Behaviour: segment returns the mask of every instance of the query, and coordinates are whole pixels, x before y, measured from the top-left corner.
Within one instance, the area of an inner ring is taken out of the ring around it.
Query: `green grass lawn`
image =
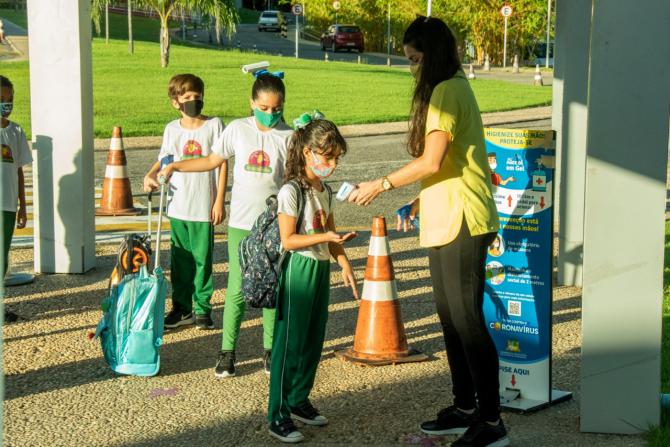
[[[127,55],[127,41],[112,40],[106,45],[104,39],[94,38],[93,44],[94,122],[96,137],[108,136],[113,126],[121,125],[126,136],[161,135],[166,123],[178,116],[170,107],[166,92],[168,80],[176,73],[191,72],[203,78],[206,86],[205,113],[222,117],[226,122],[249,114],[249,98],[253,77],[241,73],[240,65],[261,60],[270,60],[272,69],[285,71],[287,91],[286,117],[290,119],[307,110],[318,108],[338,124],[347,124],[398,121],[407,119],[413,81],[409,72],[399,69],[343,63],[329,63],[253,54],[173,45],[171,51],[171,61],[168,69],[161,69],[158,43],[136,42],[134,55]],[[515,109],[549,104],[551,100],[551,87],[536,87],[497,81],[474,80],[472,84],[483,112]],[[29,130],[28,62],[3,63],[0,73],[11,78],[16,87],[14,120]]]
[[[26,11],[24,10],[15,11],[14,9],[8,9],[0,8],[0,18],[6,19],[18,26],[23,28],[27,28],[27,22]]]
[[[664,283],[663,320],[662,347],[661,393],[670,393],[670,222],[666,222],[665,252]],[[663,409],[660,427],[657,427],[650,431],[647,438],[650,447],[664,447],[670,445],[670,409]]]
[[[285,114],[288,121],[306,110],[319,109],[338,124],[351,124],[407,120],[413,80],[406,70],[346,63],[328,63],[245,53],[234,50],[225,51],[172,43],[169,69],[161,69],[158,40],[160,26],[157,19],[134,17],[135,55],[127,54],[127,16],[119,14],[110,14],[110,44],[105,44],[103,37],[93,39],[94,124],[96,137],[108,136],[113,126],[121,125],[126,136],[161,135],[166,123],[178,116],[168,102],[166,91],[168,80],[176,73],[190,72],[201,76],[206,84],[205,113],[222,117],[226,122],[249,114],[249,97],[253,78],[240,72],[241,65],[261,60],[270,60],[273,69],[286,71],[287,101]],[[472,84],[482,112],[507,110],[550,104],[552,87],[536,87],[497,81],[474,80]],[[29,110],[29,71],[27,62],[3,63],[0,73],[10,78],[16,87],[13,118],[30,133]],[[0,16],[26,27],[25,11],[0,9]],[[249,20],[254,11],[242,11]],[[104,36],[104,17],[100,36]]]

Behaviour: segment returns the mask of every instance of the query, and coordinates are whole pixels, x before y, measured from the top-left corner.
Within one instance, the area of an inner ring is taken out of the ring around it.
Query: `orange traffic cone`
[[[335,354],[342,359],[363,365],[378,366],[427,360],[428,356],[408,347],[399,305],[393,267],[391,261],[385,221],[383,216],[374,217],[363,290],[353,347]]]
[[[128,173],[125,153],[123,147],[121,127],[114,127],[107,160],[100,207],[96,209],[96,215],[105,216],[128,215],[137,215],[141,213],[141,210],[134,207],[130,181],[128,177]]]

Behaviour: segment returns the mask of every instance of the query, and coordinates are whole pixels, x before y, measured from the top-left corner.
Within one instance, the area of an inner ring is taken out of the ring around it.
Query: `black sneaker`
[[[475,422],[475,414],[469,414],[462,411],[453,405],[438,412],[437,419],[420,423],[420,430],[426,434],[439,436],[453,434],[460,435],[464,434],[469,427]]]
[[[450,445],[453,447],[503,447],[509,445],[509,440],[507,436],[507,432],[501,419],[498,424],[494,426],[484,421],[478,421],[469,428],[462,437]]]
[[[211,314],[204,314],[200,315],[196,315],[195,320],[195,325],[197,329],[204,330],[214,329],[214,323],[211,317]]]
[[[235,351],[221,351],[218,357],[215,369],[215,376],[219,378],[234,377],[236,373],[235,372],[235,363],[236,359],[235,355]]]
[[[302,433],[298,431],[295,425],[291,419],[271,423],[269,429],[269,434],[279,440],[285,443],[297,443],[303,441],[304,437]]]
[[[168,329],[173,329],[182,326],[190,325],[194,324],[195,320],[193,316],[192,312],[184,314],[178,309],[173,309],[165,318],[164,327]]]
[[[271,372],[271,350],[266,350],[264,351],[263,360],[263,367],[265,374],[269,376]]]
[[[324,416],[319,413],[312,405],[309,401],[308,401],[303,404],[297,408],[291,409],[291,416],[297,420],[304,423],[308,425],[317,426],[323,426],[328,424],[328,419]]]

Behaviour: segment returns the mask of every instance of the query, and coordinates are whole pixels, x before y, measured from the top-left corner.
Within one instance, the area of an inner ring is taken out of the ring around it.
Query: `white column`
[[[31,119],[33,140],[34,178],[35,271],[46,273],[82,273],[95,266],[95,248],[92,79],[91,72],[91,28],[89,0],[28,0],[31,107]]]
[[[555,68],[553,90],[553,127],[557,132],[559,195],[557,200],[559,227],[558,284],[581,286],[582,280],[584,217],[584,187],[586,156],[587,103],[590,33],[592,3],[581,0],[562,0],[556,2],[555,61]]]
[[[594,0],[591,39],[590,69],[587,113],[588,117],[585,204],[581,389],[581,430],[590,432],[637,433],[660,421],[661,320],[662,313],[665,212],[670,92],[670,3],[666,0],[648,0],[633,4],[608,0]]]

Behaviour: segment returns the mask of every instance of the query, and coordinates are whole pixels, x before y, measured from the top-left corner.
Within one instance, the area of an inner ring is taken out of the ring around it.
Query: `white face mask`
[[[489,164],[491,169],[494,170],[497,168],[497,163],[495,162],[493,163],[491,163]]]
[[[314,174],[321,179],[324,179],[330,176],[334,172],[334,167],[326,163],[320,161],[314,152],[315,151],[310,151],[312,156],[313,162],[311,169]]]

